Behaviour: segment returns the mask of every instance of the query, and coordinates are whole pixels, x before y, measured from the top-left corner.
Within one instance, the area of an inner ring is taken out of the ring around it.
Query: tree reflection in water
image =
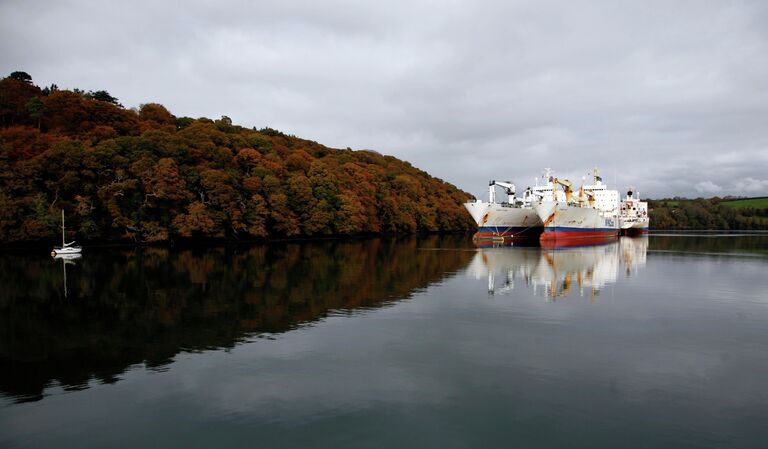
[[[19,402],[42,399],[47,388],[58,385],[65,389],[86,389],[90,382],[115,383],[131,365],[143,364],[150,369],[163,369],[179,352],[229,348],[252,338],[282,332],[319,320],[333,313],[346,313],[384,306],[409,297],[414,290],[421,289],[466,266],[473,256],[473,251],[419,251],[438,244],[442,248],[468,249],[471,245],[464,236],[430,237],[418,238],[378,239],[354,241],[334,241],[172,250],[161,248],[91,251],[75,265],[68,267],[68,292],[65,298],[60,267],[49,259],[7,254],[0,256],[0,392]]]

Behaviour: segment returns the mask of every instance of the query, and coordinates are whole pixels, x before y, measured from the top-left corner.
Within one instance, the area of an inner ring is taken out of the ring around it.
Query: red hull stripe
[[[541,241],[550,240],[564,240],[583,239],[606,238],[616,237],[620,231],[618,229],[608,228],[597,229],[559,228],[547,228],[541,236]]]
[[[588,238],[568,239],[546,240],[542,239],[540,242],[541,247],[546,248],[564,248],[581,247],[605,245],[615,241],[619,238],[615,236],[609,237],[598,237]]]

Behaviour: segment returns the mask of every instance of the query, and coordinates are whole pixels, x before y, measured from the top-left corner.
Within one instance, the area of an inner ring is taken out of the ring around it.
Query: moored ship
[[[625,199],[621,202],[619,219],[619,223],[621,234],[630,236],[643,234],[648,232],[649,226],[649,222],[648,207],[647,202],[639,201],[639,193],[630,188]]]
[[[549,201],[545,200],[533,204],[533,208],[539,216],[543,224],[543,231],[540,238],[542,245],[552,245],[564,246],[589,244],[617,237],[619,232],[619,194],[617,190],[608,190],[595,168],[593,175],[594,182],[590,185],[584,185],[575,193],[569,180],[552,178],[551,183],[562,187],[565,198],[561,200],[557,198]]]
[[[489,182],[489,202],[478,200],[465,203],[464,206],[477,224],[478,228],[475,238],[485,239],[494,238],[529,239],[538,238],[543,230],[543,223],[534,209],[533,204],[542,200],[552,200],[560,197],[564,198],[563,193],[555,189],[549,169],[547,169],[543,177],[547,180],[543,186],[528,187],[520,198],[516,196],[516,188],[514,184],[508,181],[497,181],[493,180]],[[502,187],[508,196],[507,201],[497,202],[496,197],[496,186]]]

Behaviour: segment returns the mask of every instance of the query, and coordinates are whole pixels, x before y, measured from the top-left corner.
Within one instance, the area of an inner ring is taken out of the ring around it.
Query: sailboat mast
[[[62,218],[62,248],[66,247],[65,246],[65,234],[64,215],[64,211],[62,208],[61,212]]]

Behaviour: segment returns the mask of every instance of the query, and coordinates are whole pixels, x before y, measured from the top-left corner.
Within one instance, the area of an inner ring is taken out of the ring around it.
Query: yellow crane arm
[[[552,182],[563,186],[566,198],[566,202],[570,203],[572,200],[573,191],[572,188],[572,182],[566,179],[562,179],[554,178]]]

